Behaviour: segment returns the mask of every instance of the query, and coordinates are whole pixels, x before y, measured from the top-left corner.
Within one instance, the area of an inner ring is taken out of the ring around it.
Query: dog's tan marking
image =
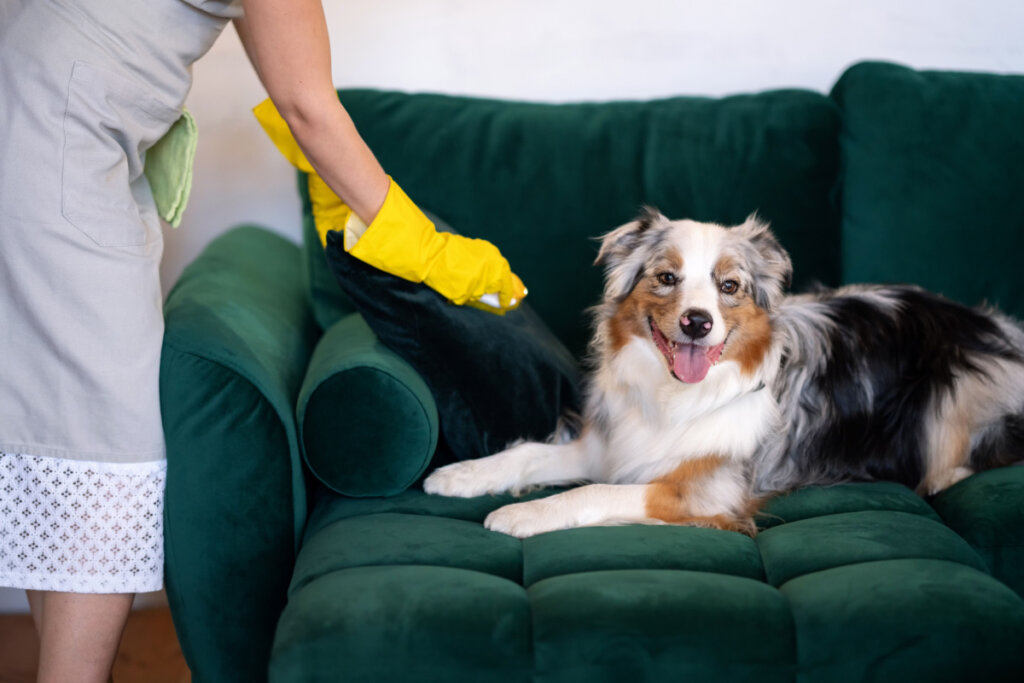
[[[646,513],[648,517],[672,524],[707,527],[741,532],[751,536],[757,533],[753,518],[757,504],[752,498],[741,501],[720,501],[722,507],[739,508],[741,513],[735,515],[725,514],[701,515],[696,512],[694,502],[705,495],[703,489],[718,470],[726,464],[727,458],[717,455],[710,455],[685,461],[670,473],[656,480],[649,485],[646,496]]]
[[[661,262],[659,263],[658,273],[666,270],[676,273],[680,273],[683,269],[684,261],[682,254],[675,248],[669,248],[663,253]]]
[[[722,361],[731,360],[736,361],[740,366],[742,374],[749,376],[756,372],[763,360],[771,344],[772,331],[770,319],[767,313],[756,305],[747,292],[742,289],[733,295],[722,295],[725,300],[721,306],[721,311],[728,331],[729,341],[723,353]],[[727,254],[720,257],[715,266],[714,279],[719,285],[730,278],[740,281],[737,264],[733,256]]]
[[[974,429],[975,418],[971,406],[987,405],[986,396],[970,396],[972,383],[965,381],[957,388],[968,395],[955,399],[951,396],[943,397],[933,409],[933,414],[925,424],[924,455],[925,474],[916,491],[922,495],[933,495],[956,483],[972,473],[968,466],[971,433]]]
[[[672,326],[679,325],[676,319],[677,301],[680,295],[681,285],[677,285],[670,295],[658,294],[659,288],[656,277],[663,272],[681,273],[683,262],[682,256],[676,250],[668,250],[654,267],[649,269],[644,278],[618,306],[608,323],[608,337],[609,347],[612,353],[619,351],[634,337],[646,338],[650,336],[647,320],[651,316],[662,329],[673,329],[666,321],[670,321]]]
[[[951,391],[936,397],[924,425],[923,446],[925,474],[916,490],[923,495],[935,494],[973,474],[971,458],[972,438],[983,434],[985,429],[994,427],[1007,414],[1016,411],[1019,405],[1008,387],[1019,386],[1022,371],[1013,361],[994,358],[977,358],[983,373],[964,373],[957,378]],[[1008,464],[1015,459],[1007,459],[1004,464]]]
[[[642,337],[645,333],[643,326],[643,317],[640,313],[636,299],[632,293],[625,301],[621,302],[608,322],[608,341],[611,352],[616,353],[629,343],[631,337]]]
[[[716,282],[719,283],[729,278],[738,270],[736,261],[731,255],[725,254],[720,257],[717,262],[713,274]]]
[[[770,318],[766,312],[754,304],[749,298],[745,298],[735,307],[722,306],[722,314],[729,332],[728,342],[721,359],[722,361],[731,360],[735,361],[740,365],[741,373],[748,376],[752,375],[757,371],[770,347],[772,340],[772,328]]]

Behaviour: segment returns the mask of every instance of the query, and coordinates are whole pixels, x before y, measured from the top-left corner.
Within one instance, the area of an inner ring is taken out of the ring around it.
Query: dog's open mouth
[[[652,318],[649,318],[649,324],[655,344],[665,358],[674,377],[685,383],[697,383],[704,379],[713,365],[718,363],[724,347],[724,342],[715,346],[708,346],[697,344],[688,344],[671,340],[662,333]]]

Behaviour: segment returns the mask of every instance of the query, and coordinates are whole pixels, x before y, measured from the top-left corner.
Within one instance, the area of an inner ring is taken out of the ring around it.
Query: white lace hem
[[[157,591],[162,587],[164,559],[162,517],[166,467],[166,461],[128,464],[82,461],[18,454],[0,453],[0,585],[17,588],[80,593],[124,593]]]

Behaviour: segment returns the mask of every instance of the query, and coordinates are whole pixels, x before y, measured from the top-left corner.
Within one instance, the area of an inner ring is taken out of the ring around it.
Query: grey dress
[[[163,557],[162,508],[166,464],[157,387],[163,326],[158,268],[162,250],[161,227],[143,171],[146,152],[180,116],[191,82],[191,64],[209,49],[232,13],[231,1],[173,0],[1,0],[0,5],[0,586],[91,593],[141,592],[161,588]]]

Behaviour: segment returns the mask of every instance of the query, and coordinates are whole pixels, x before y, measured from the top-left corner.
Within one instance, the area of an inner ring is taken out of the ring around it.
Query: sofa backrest
[[[1024,243],[1024,76],[950,72],[918,71],[887,63],[861,63],[849,69],[836,84],[831,95],[842,111],[841,153],[842,162],[841,201],[843,233],[843,279],[847,282],[911,282],[971,305],[988,302],[1018,317],[1024,317],[1024,269],[1019,266]]]
[[[918,71],[890,64],[866,62],[849,68],[829,96],[796,89],[714,99],[685,97],[643,102],[545,104],[348,89],[338,93],[377,157],[416,202],[465,234],[495,241],[531,290],[529,302],[572,351],[582,353],[590,333],[586,309],[599,301],[602,275],[592,264],[600,235],[634,217],[644,204],[654,206],[670,217],[737,224],[755,210],[770,222],[794,260],[794,292],[816,283],[903,282],[918,284],[968,304],[989,303],[1024,318],[1024,269],[1016,268],[1024,236],[1024,76]],[[314,270],[326,271],[316,242],[310,248]],[[336,289],[329,273],[319,272],[322,289]]]
[[[838,284],[840,256],[838,216],[830,199],[838,171],[838,111],[828,97],[808,91],[791,90],[713,99],[677,98],[646,102],[553,105],[348,89],[339,96],[384,167],[421,207],[437,214],[459,232],[495,242],[530,289],[528,301],[571,350],[581,354],[591,331],[586,309],[598,302],[601,291],[601,270],[592,265],[599,244],[595,238],[636,216],[644,205],[654,206],[670,217],[735,224],[754,211],[770,221],[795,262],[795,287],[817,281]]]

